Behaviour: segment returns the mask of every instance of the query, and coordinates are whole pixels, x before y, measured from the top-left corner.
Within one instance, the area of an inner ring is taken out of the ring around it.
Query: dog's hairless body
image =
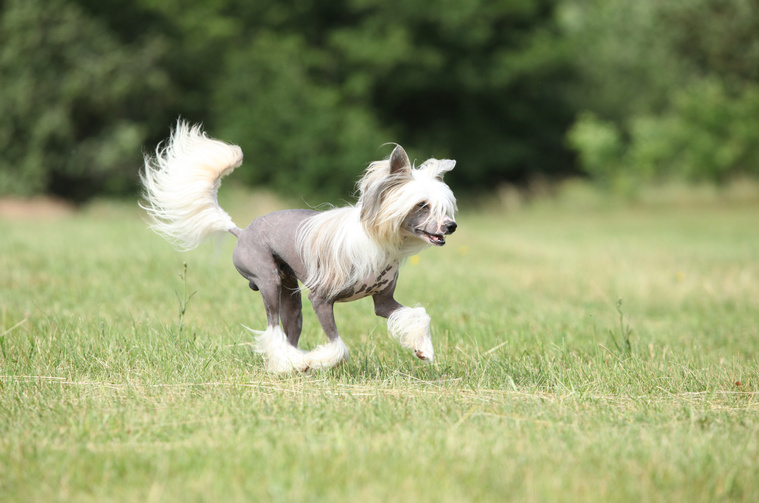
[[[209,138],[200,129],[179,121],[167,145],[153,158],[147,157],[142,178],[145,189],[146,210],[152,221],[151,227],[183,250],[193,249],[213,233],[230,232],[238,238],[233,254],[233,263],[251,289],[260,291],[267,314],[267,330],[257,334],[256,350],[264,356],[269,370],[275,372],[304,371],[335,366],[348,358],[348,351],[339,334],[333,312],[334,302],[346,302],[373,296],[375,314],[388,319],[389,332],[421,360],[432,361],[434,352],[430,336],[430,318],[423,307],[406,308],[394,299],[400,264],[408,257],[430,246],[444,246],[446,235],[455,232],[455,199],[442,176],[454,167],[456,161],[429,159],[418,168],[412,167],[404,150],[397,145],[388,160],[371,163],[358,185],[359,198],[356,205],[321,212],[304,209],[278,211],[256,218],[244,229],[238,228],[219,205],[216,196],[222,178],[242,163],[242,152],[239,147]],[[302,303],[300,281],[310,291],[309,299],[329,342],[308,352],[297,349],[302,327]]]
[[[242,276],[248,280],[251,288],[260,291],[266,308],[268,325],[276,326],[280,318],[289,343],[297,347],[302,328],[302,312],[301,291],[297,281],[305,279],[305,269],[295,246],[295,229],[306,219],[317,212],[311,210],[284,210],[257,218],[246,228],[240,232],[233,256],[233,263]],[[321,325],[330,342],[339,336],[333,313],[333,302],[355,300],[374,294],[377,315],[384,312],[386,317],[399,305],[393,298],[397,273],[387,279],[389,268],[376,277],[345,292],[341,297],[331,298],[324,297],[316,289],[310,292],[309,297]],[[375,291],[380,285],[385,287],[380,291]]]
[[[305,268],[296,249],[295,231],[302,222],[318,212],[311,210],[296,209],[275,212],[257,218],[244,230],[237,229],[232,231],[239,238],[233,254],[233,263],[242,276],[248,280],[250,288],[261,293],[266,309],[268,326],[277,326],[281,317],[283,328],[290,344],[297,347],[302,328],[302,311],[301,290],[297,282],[305,279]],[[389,265],[377,275],[373,275],[343,291],[334,298],[326,297],[317,289],[312,290],[308,295],[322,328],[330,341],[335,340],[339,335],[333,312],[333,303],[338,302],[347,302],[373,296],[376,315],[386,318],[393,312],[403,306],[393,298],[398,276],[399,263]]]

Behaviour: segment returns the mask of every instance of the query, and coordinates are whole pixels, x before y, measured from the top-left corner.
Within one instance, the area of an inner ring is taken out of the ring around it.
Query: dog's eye
[[[417,207],[421,209],[427,208],[428,207],[428,203],[424,201],[418,203]]]

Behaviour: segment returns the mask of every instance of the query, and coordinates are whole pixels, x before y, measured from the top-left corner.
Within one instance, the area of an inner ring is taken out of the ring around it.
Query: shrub
[[[62,0],[7,0],[2,6],[0,21],[0,73],[3,77],[3,91],[0,98],[0,193],[27,194],[39,192],[51,192],[73,199],[84,199],[96,193],[122,193],[133,186],[140,159],[140,150],[147,136],[144,111],[167,94],[167,77],[157,64],[163,52],[159,40],[147,41],[137,48],[125,46],[101,23],[75,4]]]

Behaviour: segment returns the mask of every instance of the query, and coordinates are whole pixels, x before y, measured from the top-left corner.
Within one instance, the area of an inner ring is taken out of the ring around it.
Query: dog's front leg
[[[434,350],[431,339],[431,319],[422,306],[412,308],[406,307],[397,302],[393,297],[394,285],[373,297],[376,315],[387,318],[388,329],[391,335],[404,347],[412,350],[417,358],[427,362],[432,362],[434,358]]]
[[[334,301],[330,301],[320,296],[312,291],[309,295],[309,299],[320,323],[324,331],[328,338],[329,342],[316,348],[305,355],[308,363],[311,369],[330,368],[344,361],[348,360],[349,356],[348,348],[341,339],[335,322],[333,309]]]

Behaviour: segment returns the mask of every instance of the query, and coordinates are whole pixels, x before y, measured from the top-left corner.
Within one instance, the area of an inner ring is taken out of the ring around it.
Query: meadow
[[[335,315],[352,359],[338,369],[306,375],[277,376],[266,373],[244,326],[265,328],[262,302],[231,265],[232,236],[189,253],[178,253],[146,228],[135,202],[97,202],[70,214],[0,218],[0,502],[207,501],[400,501],[511,501],[688,502],[759,501],[759,191],[707,191],[684,196],[656,193],[625,204],[575,191],[529,204],[460,205],[459,229],[444,248],[426,251],[403,266],[396,298],[405,305],[424,305],[432,317],[437,360],[431,366],[418,361],[388,337],[384,320],[375,317],[370,299],[337,306]],[[288,206],[269,195],[232,189],[221,198],[239,226],[263,212]],[[302,346],[313,347],[325,340],[306,300]]]

